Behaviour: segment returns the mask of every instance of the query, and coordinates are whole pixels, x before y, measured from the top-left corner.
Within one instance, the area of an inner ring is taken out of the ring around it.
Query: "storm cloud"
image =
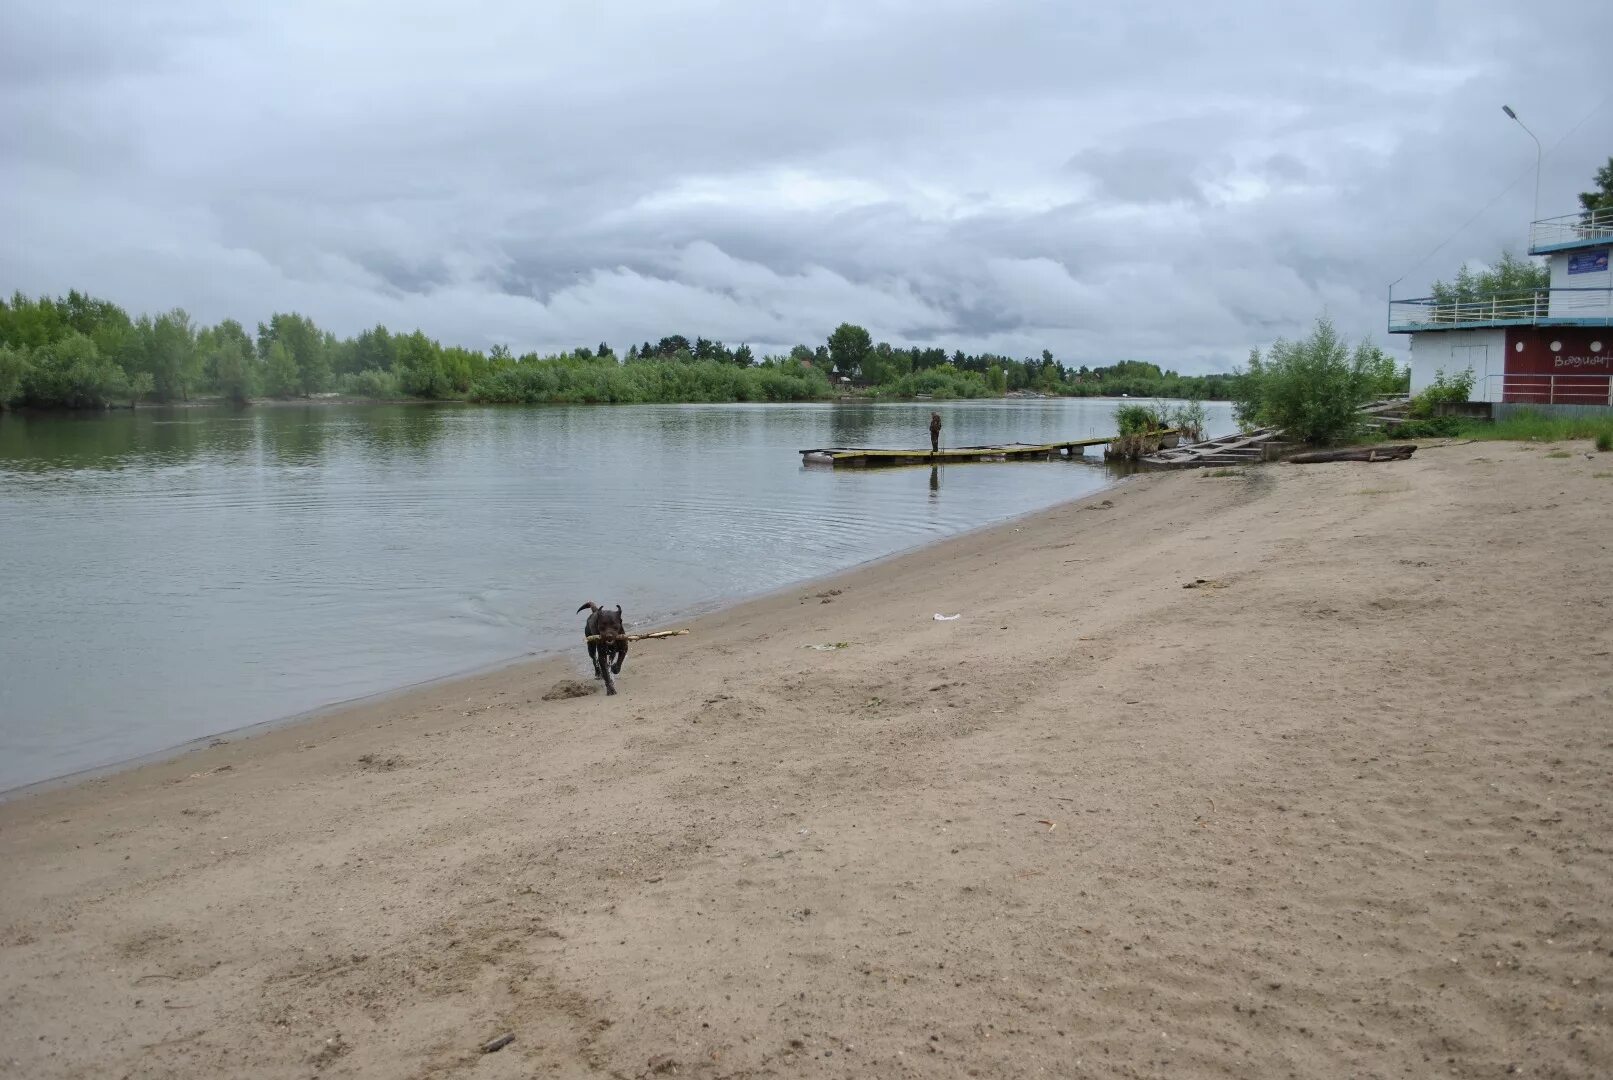
[[[823,339],[841,320],[865,324],[878,340],[1030,355],[1047,348],[1068,364],[1149,358],[1186,371],[1223,370],[1278,336],[1296,336],[1325,309],[1349,335],[1384,342],[1385,288],[1414,296],[1461,264],[1523,249],[1534,196],[1534,144],[1499,108],[1510,103],[1545,144],[1541,213],[1567,213],[1613,145],[1603,2],[1572,0],[1545,10],[1489,1],[1458,4],[1171,3],[1085,10],[1072,3],[859,2],[782,5],[731,2],[552,4],[518,2],[224,5],[197,0],[148,0],[132,5],[11,0],[0,14],[0,193],[12,224],[0,241],[0,289],[58,293],[77,287],[141,311],[182,306],[204,321],[296,310],[345,335],[378,322],[470,346],[549,350],[698,334],[766,352]]]

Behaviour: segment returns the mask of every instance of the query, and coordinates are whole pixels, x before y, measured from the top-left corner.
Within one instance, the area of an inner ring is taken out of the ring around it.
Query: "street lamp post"
[[[1540,142],[1534,134],[1521,120],[1510,106],[1503,104],[1503,110],[1506,115],[1513,120],[1535,141],[1537,148],[1537,163],[1535,177],[1534,200],[1534,213],[1532,221],[1540,220],[1539,209],[1540,175],[1543,153]]]

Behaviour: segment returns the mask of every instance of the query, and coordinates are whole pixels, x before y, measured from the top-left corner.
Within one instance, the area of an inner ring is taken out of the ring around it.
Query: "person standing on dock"
[[[932,411],[930,420],[929,429],[932,446],[932,455],[939,453],[939,437],[942,424],[940,414]]]

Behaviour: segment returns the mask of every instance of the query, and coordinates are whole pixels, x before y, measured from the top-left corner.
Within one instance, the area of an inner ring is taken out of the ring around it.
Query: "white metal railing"
[[[1568,323],[1613,319],[1613,288],[1543,289],[1497,294],[1465,299],[1433,297],[1390,301],[1388,329],[1392,332],[1477,326],[1546,324],[1557,321]]]
[[[1531,253],[1536,253],[1542,248],[1589,241],[1613,241],[1613,208],[1592,211],[1540,220],[1531,224],[1529,241]]]
[[[1484,380],[1484,393],[1475,396],[1475,400],[1507,403],[1608,406],[1613,405],[1613,378],[1606,372],[1600,374],[1588,373],[1513,373],[1488,375]]]

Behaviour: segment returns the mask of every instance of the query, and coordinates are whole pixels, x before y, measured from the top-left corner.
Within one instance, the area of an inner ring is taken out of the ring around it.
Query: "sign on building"
[[[1609,249],[1597,250],[1571,254],[1568,259],[1568,275],[1606,273],[1609,268]]]

